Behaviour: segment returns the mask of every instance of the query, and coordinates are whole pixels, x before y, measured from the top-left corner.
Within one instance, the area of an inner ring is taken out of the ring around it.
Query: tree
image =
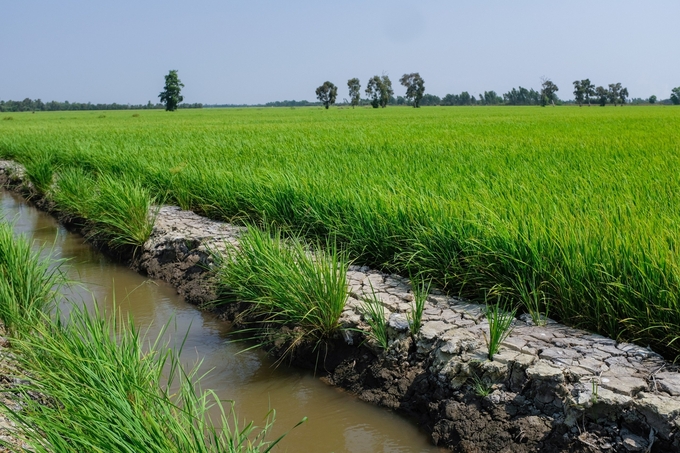
[[[504,103],[510,105],[536,105],[540,104],[541,94],[532,89],[527,89],[521,86],[517,89],[513,88],[512,90],[504,94],[503,95]]]
[[[166,111],[175,111],[184,98],[180,95],[181,89],[185,85],[178,79],[177,70],[170,70],[168,75],[165,76],[165,85],[164,90],[159,95],[160,100],[165,106]]]
[[[657,96],[653,95],[649,97],[648,102],[651,104],[655,104],[657,100]]]
[[[369,80],[365,92],[371,100],[371,105],[375,108],[381,107],[385,108],[389,102],[394,93],[392,87],[391,81],[387,75],[383,74],[381,77],[376,75]]]
[[[544,77],[542,78],[541,101],[541,105],[546,106],[550,102],[554,107],[555,93],[560,89],[549,79]]]
[[[625,105],[627,99],[629,95],[629,93],[626,87],[623,87],[619,92],[620,101],[622,106]]]
[[[320,102],[324,105],[325,109],[328,109],[330,105],[334,104],[336,100],[337,96],[337,88],[332,82],[326,81],[320,86],[316,90],[316,95]]]
[[[371,101],[372,108],[378,108],[380,105],[380,87],[381,81],[380,77],[376,75],[369,80],[365,92],[368,97]]]
[[[614,104],[614,106],[616,106],[619,100],[620,92],[622,88],[621,83],[618,83],[614,84],[609,84],[608,87],[608,98],[609,102]]]
[[[383,74],[381,77],[380,94],[380,104],[382,108],[386,107],[390,99],[394,93],[391,81],[387,75]]]
[[[591,106],[591,100],[595,95],[595,86],[591,82],[589,79],[584,79],[580,82],[584,95],[589,107]]]
[[[680,87],[675,87],[677,88],[673,88],[671,94],[670,98],[671,102],[675,105],[680,105]]]
[[[503,102],[503,98],[497,95],[496,91],[490,90],[492,91],[485,91],[483,95],[479,93],[480,100],[481,105],[495,105],[499,104]]]
[[[413,73],[409,74],[405,74],[400,78],[400,82],[406,89],[406,97],[409,101],[413,103],[413,107],[417,109],[420,105],[420,102],[423,97],[425,89],[424,85],[424,81],[421,76],[417,73]]]
[[[600,106],[604,107],[606,104],[607,100],[609,96],[609,91],[603,87],[599,86],[595,89],[595,93],[599,101]]]
[[[580,108],[585,98],[585,92],[583,84],[583,81],[582,81],[577,80],[573,82],[574,87],[574,91],[573,93],[575,97],[575,100],[578,104]]]
[[[430,94],[424,94],[423,97],[420,102],[420,105],[429,106],[434,106],[439,105],[441,104],[441,100],[438,96]]]
[[[349,90],[350,101],[353,108],[359,104],[360,100],[360,92],[361,86],[359,78],[353,78],[349,79],[347,83]]]

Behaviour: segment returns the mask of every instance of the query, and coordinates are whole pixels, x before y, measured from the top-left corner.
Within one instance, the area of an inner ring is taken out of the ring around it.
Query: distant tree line
[[[403,105],[408,104],[418,109],[425,95],[425,87],[423,78],[417,73],[411,73],[402,75],[399,81],[406,89],[406,93],[405,97],[394,98],[394,91],[392,87],[392,83],[387,73],[380,76],[376,75],[369,79],[365,91],[368,100],[361,100],[361,84],[358,78],[348,79],[347,84],[350,100],[345,102],[353,107],[367,103],[374,108],[384,108],[388,105],[392,104]],[[331,81],[326,81],[320,86],[315,91],[317,98],[322,105],[327,109],[336,102],[337,96],[337,88]]]
[[[367,99],[361,99],[361,84],[359,78],[351,78],[347,83],[351,100],[344,102],[352,107],[369,104],[375,108],[391,105],[410,105],[414,107],[435,105],[450,106],[495,105],[554,105],[563,103],[556,94],[560,89],[548,78],[542,77],[540,91],[522,87],[514,88],[500,96],[494,91],[486,91],[476,97],[465,90],[459,94],[448,94],[441,98],[435,95],[425,93],[424,79],[417,73],[402,75],[400,82],[406,89],[406,95],[394,97],[391,81],[387,75],[375,76],[369,79],[365,92]],[[607,86],[596,86],[588,79],[574,81],[574,102],[580,106],[586,103],[590,106],[595,102],[601,106],[609,104],[623,105],[629,102],[629,90],[620,83],[612,83]],[[315,90],[321,105],[327,109],[336,102],[337,94],[337,87],[328,81]],[[673,89],[669,100],[659,102],[680,105],[680,86]],[[645,101],[637,98],[631,102],[653,104],[657,102],[657,96],[652,96]]]
[[[543,105],[554,104],[560,100],[556,95],[558,88],[549,78],[542,78],[542,87],[540,92],[522,87],[514,88],[500,97],[495,91],[486,91],[477,98],[466,91],[459,94],[448,94],[442,98],[435,95],[425,93],[425,82],[418,72],[402,75],[399,81],[406,89],[406,94],[395,98],[390,78],[385,73],[381,76],[376,75],[369,79],[365,91],[368,99],[361,99],[361,84],[358,78],[348,79],[347,84],[350,100],[344,102],[354,107],[361,105],[370,105],[375,108],[384,108],[389,105],[411,105],[416,108],[421,106],[442,105],[448,106],[461,105]],[[337,101],[337,88],[331,81],[326,81],[316,89],[316,94],[319,104],[327,109]],[[276,105],[274,102],[266,105]]]
[[[153,109],[164,109],[166,105],[159,103],[153,105],[150,101],[146,104],[119,104],[115,103],[109,104],[77,103],[51,101],[46,103],[38,99],[32,100],[27,98],[22,101],[15,101],[11,100],[5,101],[0,101],[0,112],[46,111],[73,111],[96,110],[120,110]],[[178,105],[178,108],[204,108],[201,103],[190,104],[184,103]]]
[[[297,107],[314,106],[318,106],[322,104],[319,102],[312,102],[305,100],[298,101],[294,100],[286,100],[280,101],[269,102],[263,105],[269,107]]]
[[[601,106],[605,106],[607,103],[616,105],[619,104],[624,105],[627,101],[629,94],[627,88],[623,87],[621,83],[613,83],[608,85],[608,88],[601,86],[596,87],[588,78],[583,80],[577,80],[573,82],[574,88],[573,93],[575,97],[575,102],[580,106],[586,103],[590,106],[592,101],[596,102]]]

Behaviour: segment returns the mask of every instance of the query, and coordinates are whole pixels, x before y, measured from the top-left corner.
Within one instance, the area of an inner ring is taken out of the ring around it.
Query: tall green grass
[[[18,388],[24,408],[12,413],[23,435],[38,452],[182,452],[268,452],[278,441],[268,442],[265,437],[274,420],[274,412],[270,413],[263,428],[259,429],[252,424],[239,421],[230,403],[224,408],[213,392],[200,389],[196,368],[185,373],[175,352],[163,349],[159,336],[147,352],[142,351],[143,340],[130,321],[121,321],[115,316],[106,319],[95,310],[92,314],[74,306],[66,324],[56,324],[47,320],[36,325],[30,334],[12,342],[20,367],[30,373],[30,383]],[[210,418],[208,411],[216,406],[222,415],[216,421]],[[35,399],[33,395],[43,395],[42,399]]]
[[[46,195],[51,191],[51,187],[54,182],[54,177],[55,169],[50,157],[51,156],[44,154],[46,155],[37,155],[30,161],[25,164],[26,175],[39,195]]]
[[[59,266],[51,266],[47,260],[39,260],[27,240],[23,237],[16,237],[10,224],[3,221],[0,216],[0,318],[9,334],[15,337],[19,337],[41,321],[43,311],[50,305],[60,284],[64,283],[63,275],[59,272]]]
[[[144,349],[144,340],[130,320],[123,320],[116,314],[106,317],[95,309],[93,313],[74,305],[66,322],[56,307],[57,295],[53,290],[59,274],[34,252],[25,238],[12,238],[11,226],[0,222],[0,293],[0,319],[9,329],[11,346],[17,361],[30,380],[11,391],[20,402],[19,409],[5,405],[2,409],[10,415],[23,437],[35,452],[122,452],[176,453],[193,452],[261,453],[270,451],[281,438],[269,441],[265,438],[273,423],[274,413],[269,414],[262,428],[240,421],[229,404],[226,409],[211,390],[201,391],[197,367],[186,372],[179,361],[178,352],[168,349],[161,341],[162,333]],[[208,411],[217,408],[221,417],[212,420]]]
[[[373,293],[370,295],[366,295],[363,300],[361,311],[365,322],[369,325],[370,329],[368,333],[368,338],[372,339],[375,343],[383,349],[387,349],[389,345],[388,330],[387,320],[385,314],[385,310],[379,298]]]
[[[150,237],[159,206],[154,206],[156,199],[149,190],[138,183],[123,177],[116,177],[107,174],[96,176],[87,173],[80,168],[67,168],[57,174],[55,186],[48,197],[56,204],[56,208],[68,216],[86,221],[88,236],[102,239],[114,248],[124,246],[140,246]]]
[[[422,275],[450,292],[482,301],[491,288],[505,297],[550,309],[550,315],[573,325],[650,346],[672,358],[680,353],[680,274],[677,239],[680,235],[680,184],[675,169],[680,168],[680,109],[663,107],[611,109],[482,108],[443,108],[364,110],[266,109],[186,111],[172,117],[154,111],[140,120],[112,112],[105,123],[95,121],[87,114],[16,114],[14,121],[0,123],[0,155],[26,162],[48,151],[59,168],[78,168],[90,175],[105,175],[134,181],[154,194],[169,194],[169,200],[216,218],[271,222],[305,233],[313,242],[332,237],[357,261],[408,275]]]
[[[238,246],[229,246],[226,256],[215,255],[218,267],[218,280],[223,293],[236,300],[252,304],[252,314],[263,322],[265,327],[264,334],[268,334],[266,327],[273,324],[276,328],[289,327],[292,348],[301,341],[310,341],[317,343],[331,337],[339,328],[339,317],[344,309],[347,296],[346,274],[348,266],[346,258],[334,243],[330,242],[321,247],[307,248],[297,237],[285,238],[279,229],[269,228],[263,231],[252,226],[240,239]]]

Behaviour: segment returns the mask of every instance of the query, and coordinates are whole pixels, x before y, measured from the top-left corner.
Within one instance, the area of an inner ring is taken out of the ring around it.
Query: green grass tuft
[[[369,338],[373,339],[382,349],[387,349],[389,345],[388,342],[388,336],[387,321],[385,315],[385,310],[379,298],[373,293],[370,295],[365,295],[363,299],[362,313],[365,321],[370,326]]]
[[[197,367],[185,372],[180,364],[177,351],[163,350],[159,336],[146,353],[142,349],[143,340],[130,320],[122,321],[113,315],[106,321],[97,310],[91,313],[73,306],[67,323],[56,324],[47,319],[35,326],[30,335],[12,341],[19,365],[31,375],[31,381],[18,389],[25,407],[11,414],[36,452],[147,452],[151,453],[218,452],[251,453],[268,452],[279,440],[267,441],[266,436],[274,420],[274,412],[270,413],[263,427],[259,429],[251,423],[241,424],[229,403],[225,409],[212,391],[201,390]],[[207,411],[215,406],[222,415],[220,420],[211,420]],[[43,397],[39,401],[31,397],[37,394]]]
[[[498,353],[501,343],[508,337],[512,330],[512,325],[516,311],[516,309],[508,310],[506,304],[500,302],[500,296],[496,303],[487,305],[486,316],[489,326],[489,335],[484,334],[485,340],[487,344],[489,360],[493,360],[494,355]]]
[[[46,154],[37,156],[25,165],[26,176],[33,185],[38,194],[42,196],[49,194],[52,185],[54,181],[55,166],[50,157]]]
[[[98,178],[97,183],[97,192],[89,206],[89,218],[96,224],[95,233],[103,235],[111,246],[140,246],[148,239],[152,232],[157,209],[152,210],[154,200],[148,189],[139,184],[126,179],[115,178],[111,176],[105,175]]]
[[[416,282],[413,278],[411,279],[413,288],[414,298],[413,304],[411,312],[407,313],[407,318],[410,330],[412,336],[416,336],[420,330],[422,323],[422,317],[426,302],[429,295],[431,285],[431,281],[420,280]]]
[[[11,335],[18,337],[38,323],[42,312],[50,306],[59,287],[65,281],[59,270],[58,262],[52,265],[46,260],[41,260],[26,238],[14,236],[11,224],[0,221],[0,318]]]
[[[226,258],[216,255],[219,283],[223,291],[239,301],[251,303],[254,314],[264,320],[265,325],[287,326],[299,329],[300,335],[295,341],[308,340],[317,342],[330,337],[339,328],[339,318],[344,308],[347,297],[346,273],[349,261],[333,242],[307,249],[298,237],[284,238],[280,230],[272,229],[262,231],[253,226],[240,238],[238,247],[230,246]]]
[[[69,216],[85,219],[88,223],[89,237],[103,238],[111,247],[130,246],[141,246],[151,235],[159,206],[154,206],[154,199],[149,190],[139,184],[126,179],[106,175],[94,177],[80,168],[69,168],[59,173],[52,198],[58,209]]]

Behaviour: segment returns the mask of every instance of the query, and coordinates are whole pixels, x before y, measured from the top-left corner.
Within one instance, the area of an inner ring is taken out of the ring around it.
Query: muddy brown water
[[[124,313],[129,313],[137,326],[151,338],[155,338],[162,327],[170,322],[171,341],[181,341],[187,336],[181,359],[189,365],[202,360],[201,371],[211,371],[202,381],[202,387],[213,389],[221,399],[236,401],[236,408],[240,419],[253,420],[260,427],[269,408],[276,409],[276,422],[273,436],[288,430],[304,417],[308,417],[308,421],[288,434],[276,452],[330,452],[375,453],[438,452],[443,451],[430,444],[428,437],[409,421],[396,414],[360,401],[347,393],[326,385],[309,372],[277,366],[260,350],[242,351],[246,346],[230,332],[227,324],[183,301],[171,286],[163,282],[151,280],[111,261],[85,242],[82,236],[68,232],[49,215],[36,209],[12,192],[0,191],[0,214],[8,221],[14,222],[14,230],[34,239],[36,246],[44,246],[45,253],[51,252],[53,257],[66,259],[65,269],[69,278],[83,284],[66,289],[66,296],[89,305],[95,302],[104,310],[111,312],[115,303]]]

